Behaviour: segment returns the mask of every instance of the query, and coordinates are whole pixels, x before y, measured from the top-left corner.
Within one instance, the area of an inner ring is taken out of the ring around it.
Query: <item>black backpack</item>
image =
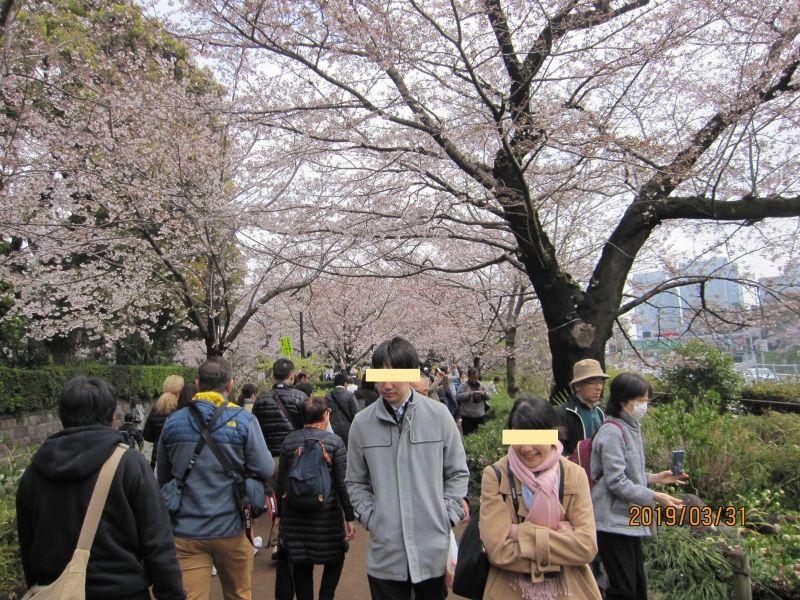
[[[284,498],[293,510],[306,511],[313,511],[321,509],[331,492],[332,486],[330,471],[328,466],[332,460],[320,438],[316,437],[307,437],[301,446],[296,449],[294,458],[288,472]]]

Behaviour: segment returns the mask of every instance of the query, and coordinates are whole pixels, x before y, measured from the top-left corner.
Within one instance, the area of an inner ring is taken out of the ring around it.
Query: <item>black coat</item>
[[[291,561],[297,564],[327,564],[341,562],[347,549],[345,538],[344,521],[355,521],[355,515],[346,490],[345,479],[347,460],[346,450],[342,439],[337,435],[315,429],[301,429],[286,436],[281,449],[281,455],[276,492],[279,498],[279,509],[281,517],[280,530],[284,546],[287,550]],[[319,511],[311,513],[306,511],[300,512],[293,510],[290,502],[286,502],[283,496],[285,492],[287,476],[293,462],[297,448],[301,447],[307,437],[321,437],[328,453],[333,459],[329,467],[332,479],[332,492]]]
[[[307,397],[304,392],[279,382],[269,391],[259,396],[253,406],[253,415],[257,418],[268,447],[273,456],[280,455],[282,444],[287,434],[303,426],[301,408]],[[289,416],[289,420],[280,409],[275,400],[276,395],[280,398]]]
[[[114,476],[106,503],[91,550],[86,579],[86,599],[122,600],[150,598],[148,588],[152,583],[155,597],[161,600],[181,600],[185,598],[170,521],[152,471],[141,453],[130,449],[125,452]],[[20,480],[16,501],[18,533],[23,570],[28,585],[50,583],[59,576],[72,556],[100,468],[122,439],[119,433],[108,427],[96,425],[69,428],[50,436],[38,450]]]
[[[165,414],[157,410],[156,404],[151,409],[145,423],[142,433],[144,440],[154,443],[154,447],[158,445],[158,441],[165,422],[169,414]]]
[[[328,405],[332,410],[330,417],[330,421],[331,427],[335,433],[341,437],[346,448],[348,444],[350,426],[355,416],[359,409],[354,394],[343,387],[335,387],[328,395]]]

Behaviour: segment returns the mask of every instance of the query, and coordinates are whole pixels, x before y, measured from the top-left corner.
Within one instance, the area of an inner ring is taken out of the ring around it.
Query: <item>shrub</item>
[[[764,382],[760,383],[755,383],[744,386],[741,391],[741,397],[746,399],[767,400],[800,403],[800,383],[786,382]]]
[[[4,456],[3,466],[0,470],[0,598],[19,598],[24,590],[24,578],[19,553],[19,548],[16,523],[16,513],[15,502],[18,480],[25,467],[30,461],[30,454],[26,452],[20,452],[5,446],[0,446],[0,451]]]
[[[746,429],[755,433],[760,440],[758,455],[768,474],[768,487],[782,489],[786,494],[785,506],[800,511],[800,444],[800,414],[785,414],[768,411],[761,415],[747,415],[737,419],[737,423]],[[747,448],[741,452],[748,452]]]
[[[747,523],[750,527],[741,530],[743,536],[739,543],[749,556],[754,595],[756,599],[769,599],[780,598],[790,600],[800,600],[800,514],[786,509],[786,495],[780,488],[768,489],[746,496],[740,496],[737,503],[747,507]],[[766,522],[769,526],[763,527]]]
[[[646,459],[650,471],[657,472],[669,468],[672,450],[681,448],[686,450],[686,470],[690,476],[690,485],[697,489],[698,495],[708,502],[722,502],[732,499],[738,493],[758,489],[766,485],[770,477],[766,461],[773,446],[763,443],[757,432],[747,427],[750,421],[738,416],[719,412],[715,403],[697,403],[690,409],[682,400],[666,405],[653,407],[643,422]]]
[[[78,367],[49,367],[38,369],[24,369],[0,367],[0,414],[14,414],[32,412],[56,407],[60,393],[67,381],[78,375],[98,376],[109,381],[116,389],[118,401],[124,403],[136,398],[148,400],[161,393],[163,381],[168,375],[177,373],[189,381],[194,381],[198,370],[180,366],[135,366],[90,364]]]
[[[649,586],[661,592],[666,600],[706,600],[730,598],[732,590],[732,574],[730,565],[713,539],[706,539],[693,536],[687,528],[671,527],[660,529],[657,536],[647,539],[644,545],[645,563]]]
[[[464,443],[470,475],[469,494],[470,498],[478,498],[480,494],[480,485],[483,469],[498,460],[507,452],[507,448],[502,446],[502,432],[507,422],[509,413],[513,403],[512,399],[505,393],[497,393],[491,400],[493,416],[474,433],[464,437]]]
[[[728,404],[739,397],[739,391],[742,385],[742,378],[734,371],[732,358],[715,347],[698,342],[691,342],[676,349],[669,358],[670,366],[665,367],[665,379],[675,393],[680,397],[691,402],[695,400],[720,399],[722,409],[727,408]]]

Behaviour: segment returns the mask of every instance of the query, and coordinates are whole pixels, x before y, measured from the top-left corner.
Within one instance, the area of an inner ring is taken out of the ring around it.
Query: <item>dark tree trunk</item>
[[[505,339],[506,351],[506,368],[507,390],[510,397],[515,397],[519,391],[516,380],[516,355],[515,357],[517,327],[513,325],[506,333]]]

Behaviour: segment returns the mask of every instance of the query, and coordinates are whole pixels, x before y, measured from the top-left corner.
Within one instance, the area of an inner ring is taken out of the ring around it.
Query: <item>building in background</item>
[[[683,329],[681,315],[681,304],[680,287],[659,293],[645,303],[635,308],[632,321],[636,328],[638,339],[659,339],[679,336]],[[631,291],[634,296],[640,296],[670,277],[663,270],[634,274],[631,278]]]

